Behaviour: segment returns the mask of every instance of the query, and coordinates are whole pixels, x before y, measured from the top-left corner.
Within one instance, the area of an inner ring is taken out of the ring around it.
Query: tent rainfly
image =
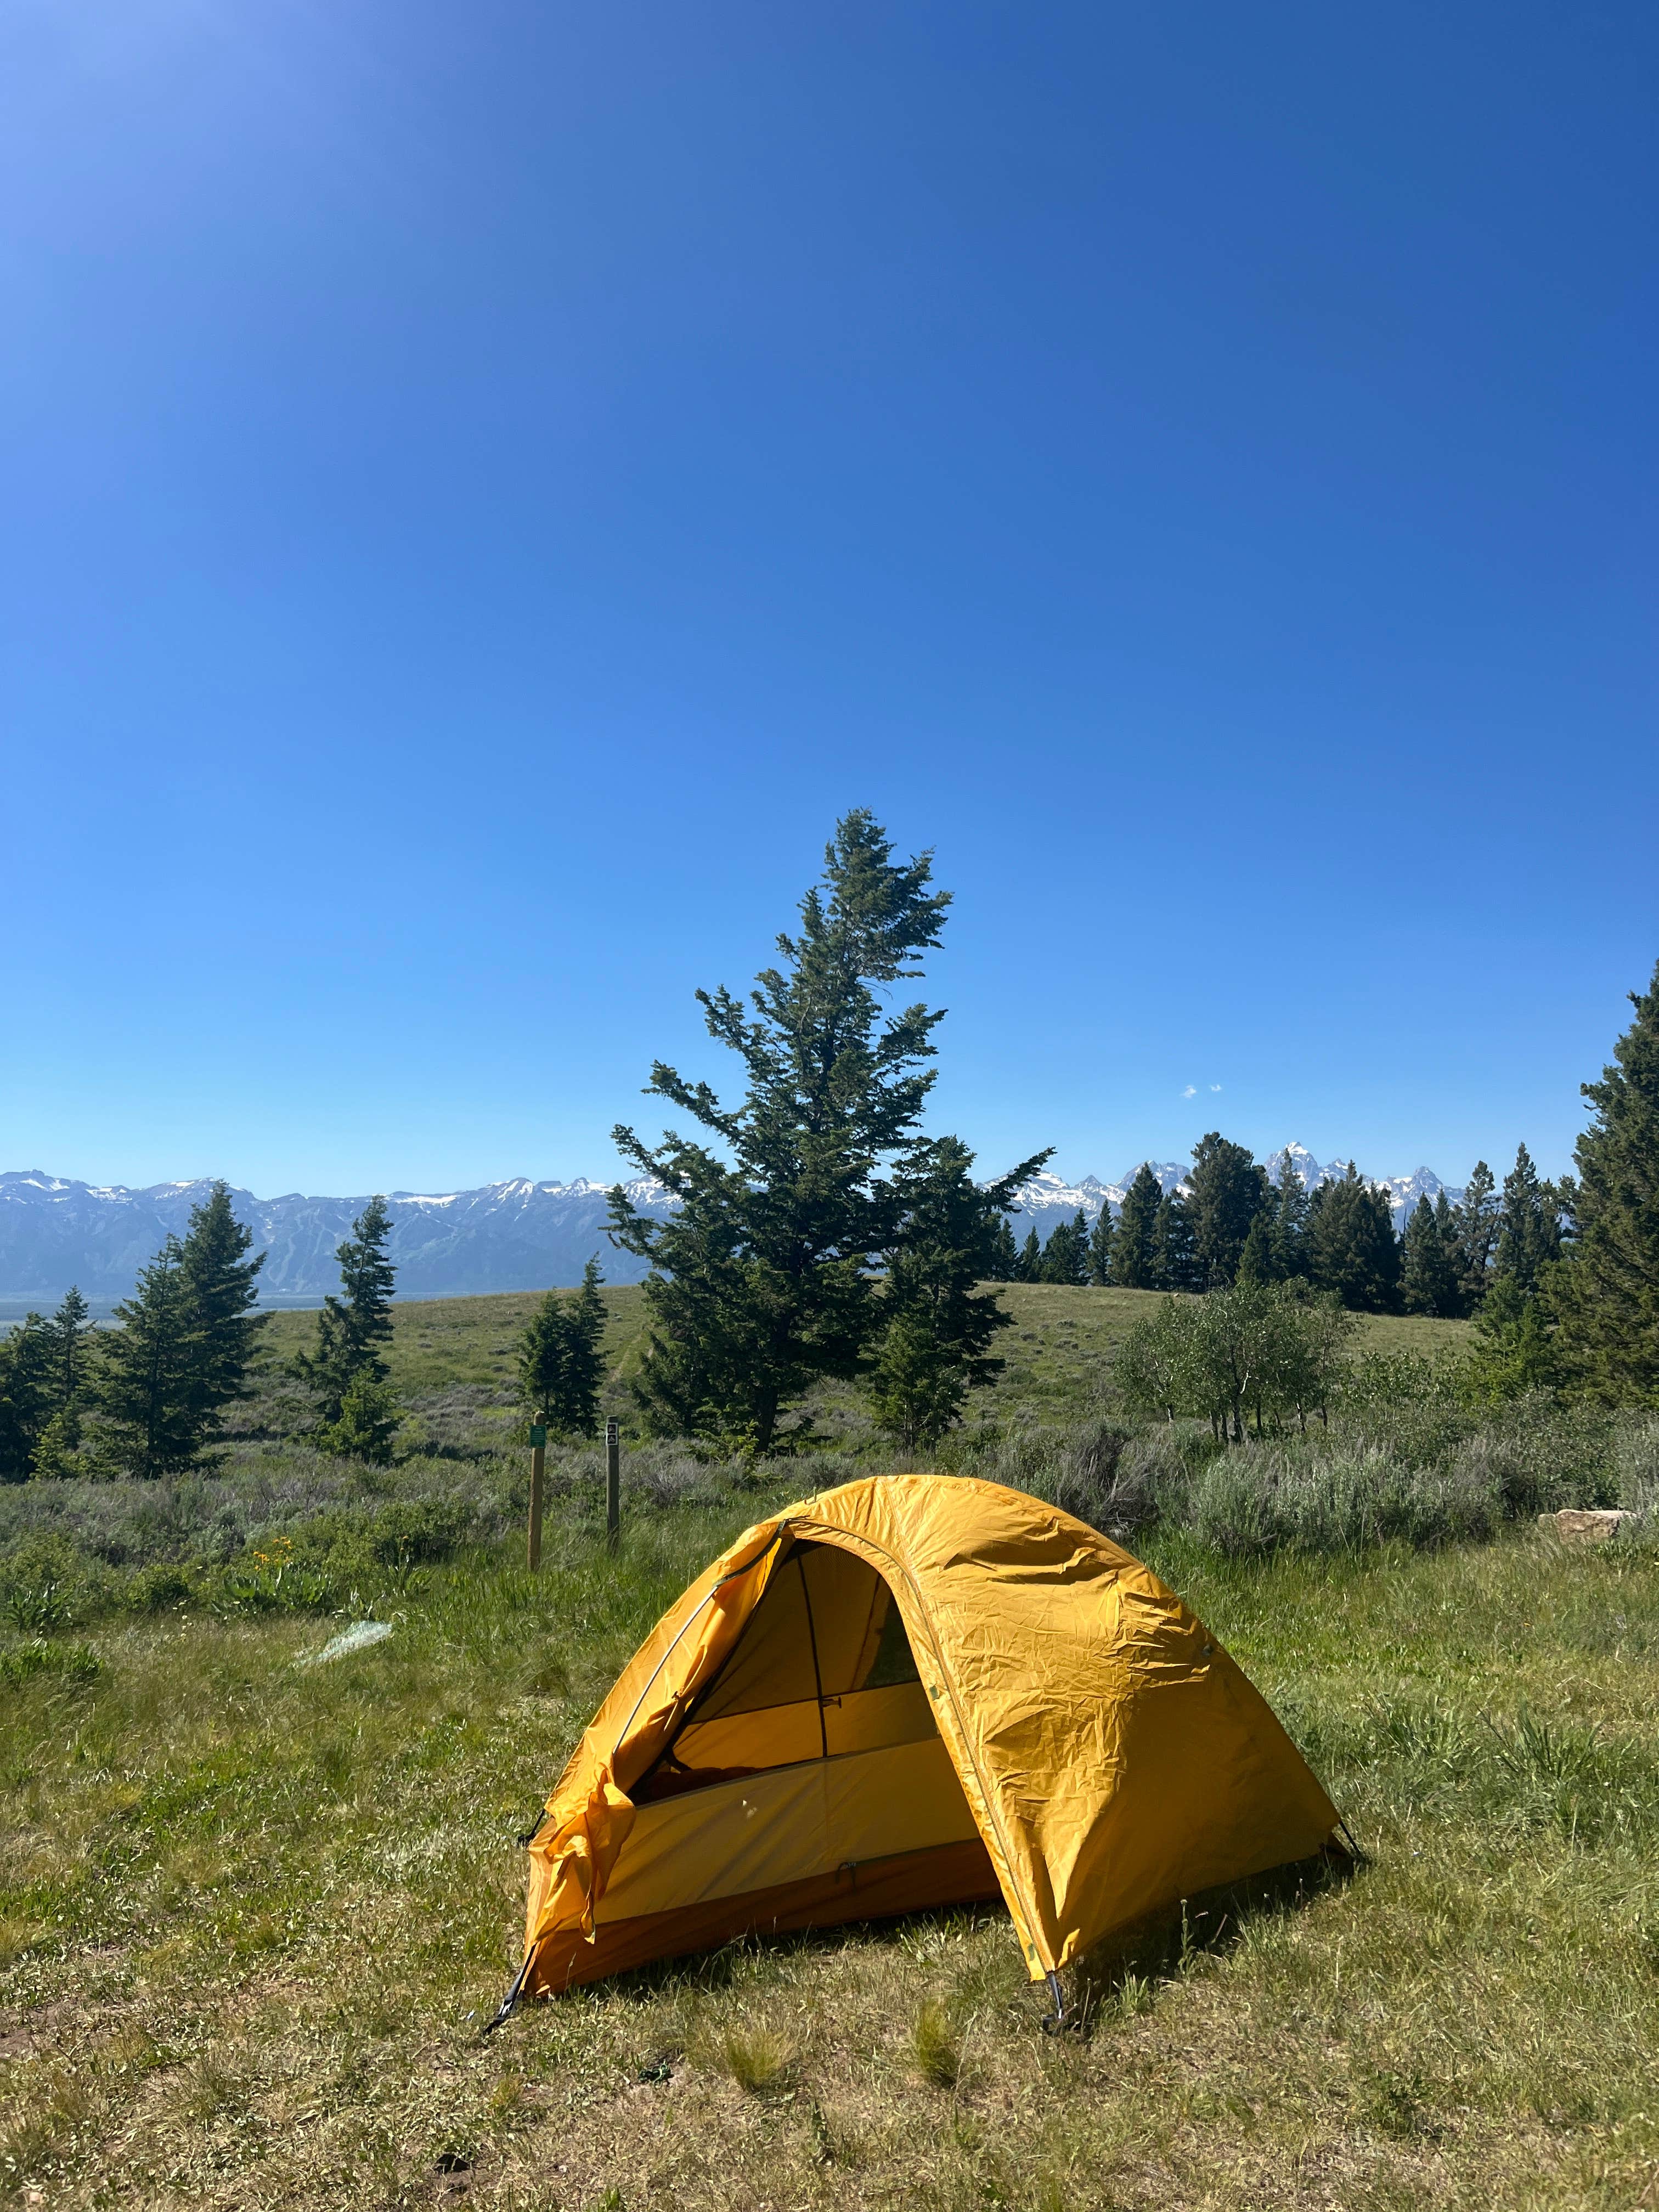
[[[1079,1521],[1034,1498],[980,1480],[915,1474],[861,1480],[791,1506],[748,1530],[684,1593],[624,1669],[568,1763],[532,1839],[524,1962],[499,2018],[525,1993],[549,1993],[757,1931],[783,1931],[1002,1896],[1033,1980],[1047,1978],[1060,2008],[1059,1972],[1103,1938],[1186,1896],[1311,1856],[1332,1842],[1339,1815],[1261,1696],[1189,1610],[1140,1562]]]

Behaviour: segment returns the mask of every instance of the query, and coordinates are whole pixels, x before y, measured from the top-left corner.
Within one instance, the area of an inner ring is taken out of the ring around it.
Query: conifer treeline
[[[1248,1283],[1305,1282],[1354,1310],[1462,1319],[1480,1312],[1494,1284],[1508,1282],[1525,1298],[1536,1296],[1551,1262],[1559,1259],[1571,1220],[1571,1187],[1540,1180],[1524,1144],[1499,1195],[1490,1168],[1478,1161],[1461,1205],[1420,1196],[1401,1237],[1395,1233],[1389,1195],[1363,1181],[1353,1168],[1309,1192],[1286,1158],[1276,1185],[1248,1149],[1212,1131],[1199,1142],[1184,1188],[1165,1190],[1149,1164],[1136,1170],[1115,1221],[1104,1204],[1092,1228],[1083,1212],[1055,1225],[1044,1245],[1033,1227],[1020,1247],[1006,1219],[995,1239],[996,1279],[1200,1292]]]
[[[144,1478],[179,1473],[196,1463],[220,1430],[224,1410],[247,1393],[247,1371],[263,1317],[252,1312],[263,1255],[248,1259],[252,1234],[234,1218],[228,1186],[219,1181],[191,1214],[184,1238],[171,1237],[138,1277],[133,1297],[115,1308],[118,1328],[93,1335],[85,1298],[73,1287],[50,1321],[33,1312],[0,1344],[0,1480],[21,1480],[34,1474],[129,1471]],[[98,1451],[82,1455],[83,1426],[89,1414],[99,1419]]]
[[[269,1316],[253,1311],[264,1254],[249,1258],[252,1233],[234,1218],[228,1187],[221,1180],[191,1212],[184,1237],[170,1237],[138,1276],[132,1297],[114,1308],[115,1328],[94,1332],[79,1288],[72,1288],[50,1320],[33,1311],[0,1342],[0,1482],[45,1476],[131,1474],[144,1480],[180,1474],[204,1463],[222,1432],[226,1409],[248,1395],[258,1333]],[[338,1455],[386,1461],[402,1412],[389,1387],[382,1349],[390,1338],[393,1267],[385,1252],[392,1223],[382,1199],[374,1198],[353,1225],[353,1237],[337,1249],[345,1297],[325,1299],[314,1352],[298,1353],[287,1370],[311,1392],[317,1416],[312,1441]]]

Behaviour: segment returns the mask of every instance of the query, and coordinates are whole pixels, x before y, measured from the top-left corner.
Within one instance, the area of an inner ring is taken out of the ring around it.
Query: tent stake
[[[1046,1975],[1046,1980],[1055,2008],[1052,2017],[1045,2017],[1042,2023],[1044,2033],[1051,2035],[1060,2033],[1077,2025],[1077,2015],[1074,2012],[1068,2014],[1058,1971],[1049,1971]]]
[[[481,2031],[481,2039],[491,2034],[507,2021],[515,2008],[521,1996],[533,1954],[527,1953],[525,1960],[503,1999],[496,2013]]]

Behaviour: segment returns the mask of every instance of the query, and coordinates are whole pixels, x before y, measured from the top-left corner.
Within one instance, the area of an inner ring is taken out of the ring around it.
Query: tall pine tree
[[[521,1398],[532,1417],[568,1437],[592,1436],[598,1425],[605,1370],[602,1349],[607,1315],[600,1287],[603,1279],[596,1258],[591,1258],[585,1267],[581,1285],[568,1297],[550,1290],[520,1339],[519,1371]]]
[[[635,1390],[647,1420],[660,1431],[741,1434],[763,1453],[773,1447],[781,1412],[820,1379],[858,1375],[879,1328],[878,1269],[892,1260],[902,1238],[905,1170],[921,1155],[921,1115],[932,1083],[933,1031],[943,1015],[918,1003],[885,1015],[878,993],[921,972],[919,957],[939,945],[950,895],[932,890],[930,855],[898,865],[881,827],[862,809],[843,817],[826,853],[823,880],[801,900],[799,934],[778,939],[781,965],[763,971],[747,1003],[724,989],[698,994],[710,1035],[738,1055],[747,1083],[742,1103],[724,1106],[711,1087],[655,1062],[647,1090],[702,1124],[721,1149],[670,1132],[653,1148],[625,1126],[613,1133],[618,1151],[679,1201],[665,1221],[640,1216],[619,1185],[611,1193],[612,1241],[652,1264],[645,1291],[652,1334]]]
[[[59,1382],[52,1328],[37,1313],[31,1313],[0,1340],[0,1481],[21,1481],[27,1479],[38,1448],[56,1410]]]
[[[1024,1175],[1023,1170],[981,1188],[972,1179],[973,1156],[957,1139],[948,1138],[927,1145],[907,1163],[902,1181],[903,1230],[889,1264],[881,1303],[882,1325],[872,1368],[869,1398],[876,1425],[908,1452],[933,1445],[957,1421],[969,1390],[994,1378],[1002,1363],[990,1355],[995,1335],[1010,1322],[994,1295],[981,1292],[990,1243]]]
[[[1486,1162],[1477,1160],[1456,1214],[1462,1293],[1465,1311],[1477,1312],[1485,1298],[1490,1279],[1492,1258],[1498,1231],[1499,1217],[1494,1178]]]
[[[353,1223],[351,1237],[337,1248],[343,1297],[326,1296],[319,1317],[314,1350],[295,1355],[289,1369],[312,1392],[319,1437],[328,1448],[353,1449],[359,1456],[380,1456],[379,1450],[363,1452],[360,1443],[368,1423],[387,1434],[393,1415],[386,1392],[387,1369],[383,1353],[392,1334],[392,1299],[397,1269],[386,1254],[392,1224],[384,1198],[376,1194]],[[348,1394],[354,1394],[355,1412],[349,1437],[339,1432]]]
[[[1273,1231],[1274,1268],[1279,1279],[1289,1280],[1304,1277],[1309,1273],[1308,1234],[1310,1200],[1306,1187],[1293,1164],[1287,1148],[1280,1161],[1279,1178],[1275,1195]]]
[[[179,1473],[197,1464],[221,1431],[224,1407],[247,1394],[247,1372],[264,1317],[252,1312],[263,1255],[249,1261],[252,1234],[235,1220],[227,1185],[219,1181],[191,1211],[184,1239],[170,1238],[139,1278],[133,1298],[116,1307],[117,1328],[103,1336],[96,1399],[108,1422],[115,1455],[143,1478]],[[59,1331],[59,1358],[67,1362],[66,1331]]]
[[[1039,1282],[1043,1279],[1044,1261],[1042,1247],[1036,1227],[1032,1226],[1029,1231],[1018,1258],[1016,1280],[1028,1284]]]
[[[235,1218],[227,1183],[216,1181],[207,1200],[192,1209],[179,1256],[191,1318],[192,1345],[191,1401],[204,1437],[216,1429],[222,1408],[249,1394],[248,1373],[258,1334],[269,1317],[252,1311],[258,1298],[257,1281],[265,1255],[249,1259],[252,1233]]]
[[[1254,1218],[1242,1249],[1236,1276],[1237,1285],[1261,1285],[1278,1280],[1277,1257],[1271,1212],[1264,1208]]]
[[[1103,1196],[1098,1214],[1089,1237],[1089,1281],[1097,1286],[1107,1285],[1112,1279],[1112,1255],[1114,1237],[1114,1224],[1109,1201]]]
[[[1001,1214],[993,1226],[987,1253],[986,1279],[1006,1283],[1018,1280],[1019,1255],[1010,1221],[1006,1214]]]
[[[1312,1278],[1316,1288],[1334,1293],[1345,1306],[1353,1310],[1384,1312],[1398,1310],[1401,1251],[1393,1229],[1391,1205],[1388,1194],[1362,1181],[1352,1162],[1344,1178],[1322,1182],[1310,1212],[1310,1241]]]
[[[1163,1194],[1160,1180],[1149,1164],[1144,1163],[1137,1170],[1125,1194],[1115,1233],[1112,1261],[1112,1282],[1120,1287],[1146,1289],[1158,1286],[1156,1232],[1158,1211]]]
[[[138,1276],[133,1296],[115,1307],[116,1328],[105,1333],[97,1395],[116,1455],[137,1477],[151,1480],[183,1472],[196,1463],[203,1434],[194,1387],[196,1350],[193,1308],[179,1239],[172,1237]]]
[[[44,1477],[69,1477],[82,1471],[83,1463],[76,1457],[83,1437],[82,1413],[90,1392],[91,1375],[89,1310],[77,1286],[71,1286],[46,1326],[53,1376],[52,1411],[34,1445],[31,1462],[33,1474]]]
[[[1177,1188],[1163,1194],[1155,1218],[1152,1243],[1156,1286],[1170,1292],[1197,1291],[1205,1288],[1205,1277],[1199,1261],[1192,1218],[1186,1200]]]
[[[1237,1278],[1241,1257],[1253,1220],[1269,1204],[1267,1177],[1247,1149],[1212,1131],[1201,1138],[1193,1152],[1193,1170],[1188,1180],[1188,1206],[1191,1218],[1197,1267],[1206,1288],[1230,1287]]]
[[[1571,1382],[1584,1394],[1608,1403],[1659,1406],[1659,967],[1644,994],[1630,994],[1637,1017],[1614,1046],[1614,1058],[1598,1081],[1581,1086],[1594,1113],[1575,1150],[1578,1172],[1572,1205],[1577,1233],[1566,1261],[1549,1275],[1549,1299],[1559,1321],[1555,1346]]]
[[[89,1341],[93,1334],[88,1303],[76,1286],[71,1286],[50,1321],[56,1378],[56,1410],[74,1413],[84,1402],[89,1384]]]
[[[1079,1211],[1072,1221],[1058,1223],[1050,1233],[1042,1257],[1042,1280],[1052,1284],[1073,1286],[1084,1285],[1088,1280],[1088,1226],[1085,1216]]]
[[[1512,1280],[1526,1297],[1536,1292],[1544,1267],[1560,1256],[1560,1230],[1557,1195],[1553,1186],[1540,1182],[1524,1142],[1518,1146],[1515,1167],[1504,1181],[1493,1261],[1493,1277]]]
[[[1403,1243],[1401,1291],[1407,1312],[1443,1318],[1455,1317],[1461,1310],[1462,1298],[1455,1251],[1445,1232],[1450,1224],[1441,1193],[1442,1218],[1425,1195],[1420,1195],[1407,1221]]]

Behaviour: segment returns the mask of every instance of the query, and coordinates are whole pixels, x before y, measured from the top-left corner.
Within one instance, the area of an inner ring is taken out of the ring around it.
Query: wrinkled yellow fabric
[[[864,1480],[799,1503],[746,1532],[660,1620],[602,1706],[556,1785],[532,1850],[526,1959],[556,1929],[592,1931],[592,1915],[633,1821],[628,1791],[660,1753],[696,1692],[730,1652],[790,1543],[805,1539],[863,1556],[893,1590],[937,1721],[1002,1888],[1032,1978],[1069,1963],[1103,1936],[1182,1897],[1313,1854],[1333,1835],[1338,1814],[1261,1695],[1181,1601],[1136,1559],[1068,1515],[1016,1491],[962,1478],[907,1475]]]

